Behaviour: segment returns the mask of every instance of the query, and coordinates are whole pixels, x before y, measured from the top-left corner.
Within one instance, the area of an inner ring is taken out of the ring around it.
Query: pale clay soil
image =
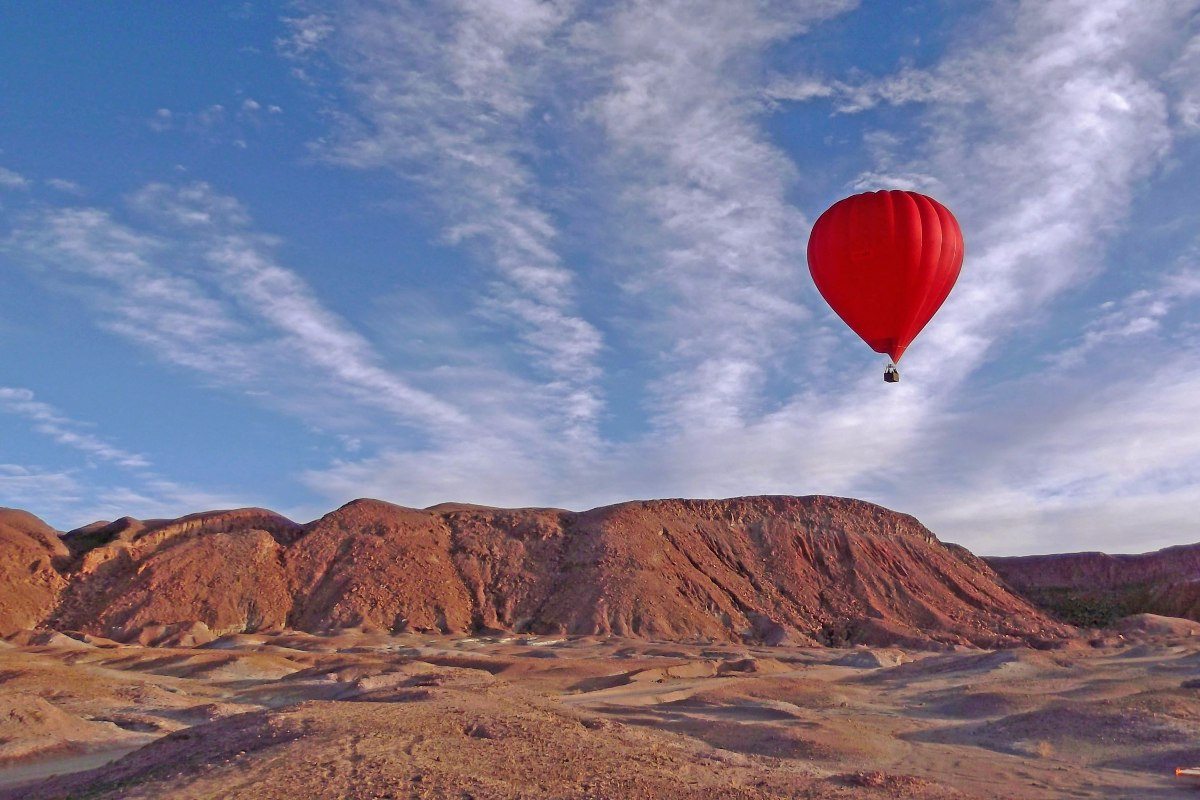
[[[0,644],[0,798],[456,798],[1022,798],[1200,798],[1200,789],[1175,778],[1172,769],[1200,762],[1200,636],[1162,635],[1045,651],[1026,649],[932,653],[885,648],[838,649],[663,643],[617,639],[514,636],[441,637],[352,633],[321,637],[307,634],[231,635],[197,648],[144,648],[76,634],[19,634]]]

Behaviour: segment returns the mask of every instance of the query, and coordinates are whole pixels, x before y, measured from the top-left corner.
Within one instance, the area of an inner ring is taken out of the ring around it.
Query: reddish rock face
[[[55,561],[66,557],[68,552],[55,531],[33,515],[19,510],[0,508],[0,636],[37,625],[53,609],[66,582],[55,568]]]
[[[379,630],[407,630],[465,631],[470,628],[472,616],[469,595],[452,562],[452,535],[440,515],[367,500],[353,502],[311,524],[306,534],[286,553],[285,568],[295,604],[287,618],[292,626],[306,631],[320,631],[361,626]]]
[[[301,533],[302,527],[279,515],[258,508],[197,514],[170,521],[121,520],[98,530],[90,526],[63,536],[75,557],[66,574],[70,584],[46,624],[64,630],[79,630],[124,641],[138,641],[145,627],[186,626],[199,621],[216,634],[282,628],[292,603],[282,564],[284,546]],[[90,549],[79,545],[83,536],[90,540]]]
[[[585,579],[577,582],[595,597],[595,603],[564,603],[570,594],[559,593],[542,618],[561,622],[570,632],[585,632],[589,621],[602,632],[669,638],[703,635],[719,639],[786,637],[797,643],[814,640],[829,644],[909,641],[1003,645],[1061,636],[1066,632],[1000,585],[987,565],[960,548],[943,545],[912,517],[860,501],[826,497],[759,497],[717,501],[666,500],[623,504],[581,514],[576,523]],[[607,607],[604,617],[584,622],[573,609]]]
[[[1106,625],[1123,616],[1144,613],[1200,620],[1200,544],[1172,547],[1141,555],[1110,555],[1096,552],[1034,556],[988,558],[988,562],[1008,584],[1058,615],[1082,625]]]
[[[670,500],[625,503],[581,513],[552,509],[502,509],[448,504],[418,511],[372,500],[355,501],[304,527],[258,508],[201,514],[172,521],[125,520],[89,526],[64,536],[71,553],[52,537],[66,578],[41,606],[41,614],[23,620],[129,641],[201,623],[214,634],[288,627],[317,633],[348,627],[454,633],[492,629],[588,635],[802,644],[895,643],[919,646],[1043,644],[1072,635],[1003,586],[985,563],[958,546],[942,544],[913,518],[865,502],[829,497],[752,497],[718,501]]]

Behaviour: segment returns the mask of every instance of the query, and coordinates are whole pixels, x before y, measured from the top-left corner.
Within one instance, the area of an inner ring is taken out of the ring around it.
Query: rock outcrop
[[[302,527],[275,513],[255,508],[190,515],[176,520],[142,522],[126,518],[96,530],[93,526],[66,534],[63,538],[74,555],[68,570],[69,583],[47,625],[64,630],[76,630],[126,641],[137,640],[145,627],[202,623],[216,634],[282,628],[293,601],[283,571],[284,547],[302,533]]]
[[[100,523],[40,542],[59,548],[45,560],[53,590],[17,626],[37,624],[130,642],[195,634],[197,622],[213,635],[291,628],[318,633],[353,627],[382,631],[464,632],[498,630],[679,640],[698,639],[776,644],[898,644],[918,647],[1044,645],[1072,635],[1003,585],[987,565],[961,547],[943,544],[914,518],[857,500],[815,496],[630,502],[579,513],[555,509],[501,509],[451,504],[416,510],[373,500],[357,500],[304,526],[262,509],[204,513],[169,521]]]
[[[14,509],[0,508],[0,636],[37,625],[52,611],[67,582],[56,568],[55,562],[66,558],[69,553],[56,532],[32,514]]]
[[[997,557],[985,559],[1008,584],[1051,613],[1074,624],[1086,626],[1107,626],[1124,616],[1143,613],[1200,620],[1200,543],[1172,547],[1140,555],[1112,555],[1096,552],[1013,557]]]

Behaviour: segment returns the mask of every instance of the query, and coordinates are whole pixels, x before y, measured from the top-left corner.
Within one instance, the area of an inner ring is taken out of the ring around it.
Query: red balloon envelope
[[[809,269],[819,292],[840,318],[877,352],[888,354],[896,362],[945,301],[960,272],[964,250],[961,229],[950,211],[932,198],[910,191],[881,191],[858,194],[839,201],[821,215],[813,227],[808,246]]]

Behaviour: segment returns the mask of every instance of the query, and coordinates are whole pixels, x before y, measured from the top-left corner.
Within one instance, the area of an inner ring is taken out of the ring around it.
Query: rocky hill
[[[1172,547],[1150,553],[1135,555],[1110,555],[1096,552],[1014,557],[997,557],[985,559],[1008,584],[1053,614],[1074,624],[1086,626],[1105,626],[1124,616],[1145,613],[1200,620],[1200,543]]]
[[[417,509],[360,499],[304,526],[262,509],[211,512],[170,520],[101,522],[57,537],[33,517],[8,511],[0,576],[0,621],[10,629],[40,625],[126,641],[191,643],[220,634],[290,628],[319,633],[352,627],[386,631],[469,632],[487,629],[680,640],[700,637],[718,641],[1000,646],[1049,643],[1072,634],[1004,586],[988,566],[963,548],[942,543],[913,518],[861,501],[817,496],[630,502],[579,513],[553,509],[501,509],[453,504]]]
[[[66,582],[55,566],[55,561],[65,558],[69,553],[56,532],[35,516],[20,510],[0,508],[0,635],[7,635],[17,630],[35,626],[51,612]]]

